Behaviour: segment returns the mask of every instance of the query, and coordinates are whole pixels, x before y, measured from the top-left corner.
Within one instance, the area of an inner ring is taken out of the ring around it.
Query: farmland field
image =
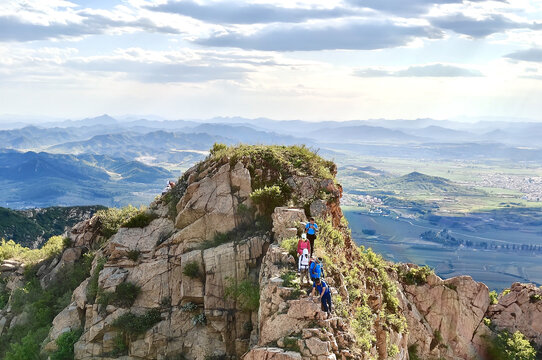
[[[440,230],[441,228],[421,219],[408,219],[364,213],[355,208],[343,207],[343,210],[352,230],[352,234],[358,245],[369,247],[382,254],[388,260],[421,264],[426,264],[434,268],[437,274],[444,278],[461,275],[471,275],[475,280],[484,282],[490,289],[501,290],[508,287],[514,282],[531,282],[542,285],[542,253],[538,252],[486,249],[482,249],[462,246],[453,248],[420,239],[420,233],[429,230]],[[454,235],[460,238],[484,241],[502,244],[540,244],[542,240],[542,235],[535,227],[524,231],[487,229],[471,232],[460,230],[453,230]],[[376,234],[371,236],[364,234],[362,230],[374,230]]]

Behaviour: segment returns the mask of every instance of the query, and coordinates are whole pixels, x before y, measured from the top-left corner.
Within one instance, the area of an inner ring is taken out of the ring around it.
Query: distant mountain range
[[[12,129],[0,130],[0,162],[0,206],[19,208],[39,206],[101,204],[108,206],[145,203],[160,192],[167,179],[174,179],[184,170],[205,157],[209,148],[216,142],[228,144],[248,143],[253,144],[305,144],[341,164],[352,164],[348,159],[361,156],[398,158],[424,160],[542,162],[542,142],[538,140],[542,132],[542,124],[517,120],[513,122],[491,121],[472,123],[444,120],[425,119],[407,120],[368,120],[307,122],[298,120],[280,121],[263,118],[219,117],[206,121],[186,120],[164,121],[156,117],[148,119],[131,116],[121,119],[103,115],[79,120],[56,120],[24,126],[21,119],[14,118],[11,123]],[[4,119],[1,128],[5,128],[8,122]]]
[[[28,152],[20,152],[12,150],[0,150],[0,191],[1,195],[0,206],[13,208],[44,207],[55,205],[67,206],[72,205],[89,205],[100,204],[109,206],[122,205],[132,202],[136,204],[146,203],[154,197],[164,186],[168,179],[173,179],[177,176],[167,170],[159,167],[146,165],[140,162],[101,155],[68,155]]]

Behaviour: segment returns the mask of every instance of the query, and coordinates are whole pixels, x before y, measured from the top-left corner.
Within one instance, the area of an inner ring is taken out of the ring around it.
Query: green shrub
[[[295,236],[291,238],[285,239],[281,242],[280,246],[296,259],[297,257],[297,250],[298,240]]]
[[[128,354],[129,347],[127,343],[126,338],[123,333],[118,333],[113,340],[113,349],[109,355],[116,358]]]
[[[355,317],[351,321],[351,325],[355,336],[356,342],[364,351],[368,351],[376,340],[374,334],[372,334],[371,329],[373,322],[373,315],[372,311],[370,307],[366,305],[362,305],[356,309]]]
[[[205,314],[203,313],[199,313],[201,314],[194,315],[192,318],[192,324],[195,326],[201,325],[205,325],[207,324],[207,320]]]
[[[298,344],[298,341],[299,339],[295,337],[286,337],[283,339],[284,345],[284,349],[288,351],[300,352],[300,348]]]
[[[127,253],[127,258],[135,262],[139,259],[141,252],[140,250],[129,250]]]
[[[511,292],[511,289],[504,289],[501,294],[501,296],[505,296]]]
[[[489,292],[490,304],[492,305],[496,305],[498,302],[498,295],[496,291],[494,290],[493,290]]]
[[[208,240],[201,243],[200,248],[204,250],[207,249],[216,247],[226,243],[232,242],[236,243],[249,238],[253,236],[265,234],[270,228],[270,223],[261,217],[252,222],[239,224],[235,229],[225,233],[216,233],[212,240]]]
[[[260,211],[260,213],[266,216],[270,216],[273,212],[276,207],[284,206],[289,199],[289,193],[286,191],[284,185],[282,188],[276,184],[271,186],[267,186],[255,190],[250,194],[250,198]]]
[[[117,208],[109,208],[105,210],[100,210],[95,213],[101,225],[101,235],[107,239],[117,233],[123,223],[127,222],[131,218],[140,212],[140,210],[130,205],[121,209]]]
[[[226,144],[220,143],[214,143],[212,148],[210,150],[210,155],[213,156],[218,154],[227,150],[228,146]]]
[[[89,281],[87,288],[87,302],[90,304],[94,304],[95,301],[98,294],[99,288],[98,284],[99,276],[100,271],[103,270],[104,266],[107,260],[103,257],[98,259],[94,270]]]
[[[285,287],[296,287],[296,285],[300,286],[294,281],[298,278],[296,272],[294,271],[288,271],[284,273],[279,277],[283,280],[283,281],[282,285]]]
[[[180,310],[182,312],[192,312],[196,310],[197,310],[198,306],[195,304],[191,302],[184,303],[186,304],[181,305]]]
[[[118,329],[124,333],[128,335],[135,335],[144,333],[151,328],[157,323],[162,320],[160,310],[158,309],[152,309],[147,311],[144,315],[139,316],[132,313],[126,313],[120,316],[112,322],[112,326]]]
[[[400,351],[399,350],[398,346],[395,344],[388,344],[387,353],[388,353],[388,357],[394,358],[395,356],[399,354]]]
[[[418,354],[418,344],[413,344],[408,347],[409,360],[421,360]]]
[[[53,236],[39,249],[30,249],[22,246],[11,240],[6,242],[3,238],[0,242],[0,261],[7,259],[15,259],[20,260],[28,266],[29,265],[35,264],[39,261],[53,257],[61,253],[64,248],[64,238],[61,236]]]
[[[194,279],[195,278],[202,278],[203,274],[200,268],[200,266],[197,261],[193,261],[186,263],[183,269],[183,275],[187,276]]]
[[[5,330],[0,338],[0,358],[13,360],[28,359],[39,359],[41,344],[47,336],[53,319],[56,315],[70,303],[72,292],[81,282],[89,276],[93,255],[89,254],[57,274],[55,279],[50,283],[46,289],[42,288],[36,275],[36,266],[27,267],[24,277],[24,285],[15,291],[12,300],[12,310],[14,314],[27,313],[31,321],[25,324],[17,325]]]
[[[542,296],[539,294],[534,294],[530,296],[530,302],[532,303],[536,303],[540,301],[541,299],[542,301]]]
[[[518,331],[512,334],[506,331],[502,331],[491,337],[486,338],[488,353],[491,359],[498,360],[536,360],[536,351],[522,333]]]
[[[115,292],[109,292],[99,291],[99,294],[97,303],[103,305],[103,306],[112,305],[123,308],[128,308],[132,306],[140,292],[140,287],[134,284],[128,282],[124,282],[116,286]]]
[[[408,269],[410,270],[402,275],[402,281],[408,285],[423,285],[427,283],[427,277],[432,274],[434,274],[433,270],[427,266],[421,267]]]
[[[166,232],[168,231],[160,233],[159,237],[156,243],[156,246],[160,245],[170,238],[173,235],[174,231],[172,231]]]
[[[5,354],[3,358],[5,360],[17,360],[36,359],[40,359],[40,355],[41,343],[48,333],[49,327],[38,328],[37,331],[30,331],[25,334],[19,342],[12,343],[9,349]]]
[[[238,283],[233,278],[227,278],[226,280],[228,284],[224,291],[225,297],[237,302],[241,310],[246,311],[255,311],[259,308],[260,300],[260,286],[247,279],[242,281]]]
[[[140,211],[125,222],[121,225],[121,227],[128,228],[143,228],[149,225],[152,221],[158,217],[156,214],[141,210],[143,211]]]
[[[72,330],[64,333],[59,336],[56,341],[57,346],[57,350],[50,355],[50,360],[72,360],[74,357],[74,344],[78,341],[82,334],[82,329]]]

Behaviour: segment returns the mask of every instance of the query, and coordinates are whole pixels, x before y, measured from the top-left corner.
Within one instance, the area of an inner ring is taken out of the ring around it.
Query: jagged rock
[[[324,218],[327,212],[327,203],[325,200],[317,199],[310,204],[310,213],[311,217],[315,217]]]
[[[409,330],[409,344],[417,344],[419,353],[422,358],[434,356],[450,359],[477,359],[476,350],[471,342],[475,332],[483,318],[486,310],[489,305],[489,291],[486,285],[475,281],[470,276],[462,276],[449,279],[444,281],[432,274],[428,279],[428,283],[422,286],[410,285],[404,285],[404,292],[408,301],[404,304],[404,308]],[[441,339],[437,338],[436,331],[440,334]]]
[[[48,271],[46,271],[44,276],[40,279],[40,283],[43,288],[45,288],[51,283],[55,281],[58,274],[64,271],[67,271],[67,267],[73,266],[76,261],[81,257],[83,248],[67,248],[62,254],[59,260],[54,260],[48,267]]]
[[[95,216],[90,219],[81,222],[73,226],[69,233],[69,237],[76,248],[77,247],[83,247],[92,248],[94,244],[98,242],[102,237],[100,233],[100,228],[101,224],[99,218]]]
[[[62,333],[81,328],[82,324],[82,311],[74,301],[69,306],[62,310],[53,320],[52,327],[49,332],[48,339],[48,343],[45,350],[52,351],[56,350],[56,340]]]
[[[243,360],[301,360],[302,358],[300,353],[291,351],[285,351],[279,348],[265,347],[261,347],[250,350],[243,358]]]
[[[533,284],[529,284],[513,283],[509,293],[501,297],[497,305],[490,306],[488,312],[488,316],[494,325],[501,330],[505,329],[511,332],[518,330],[524,334],[527,338],[535,343],[539,346],[542,346],[542,300],[538,300],[537,296],[542,296],[542,290]]]
[[[18,270],[18,269],[21,265],[21,263],[17,261],[9,260],[4,260],[0,266],[0,272],[10,272]]]
[[[178,214],[174,225],[180,230],[173,240],[176,243],[196,244],[206,240],[210,240],[217,232],[227,232],[235,228],[240,220],[236,215],[239,204],[250,205],[251,181],[250,173],[241,163],[237,163],[232,170],[229,164],[222,165],[216,172],[205,177],[200,180],[189,185],[185,193],[177,205]]]
[[[304,210],[299,208],[277,207],[274,211],[272,215],[273,227],[273,231],[275,240],[280,243],[283,240],[288,238],[297,236],[297,227],[301,223],[307,221]]]
[[[110,239],[107,252],[109,253],[112,260],[119,259],[125,257],[128,251],[133,250],[137,250],[143,253],[148,253],[154,249],[163,235],[173,232],[174,229],[172,221],[166,218],[157,218],[144,228],[120,228],[118,232]]]

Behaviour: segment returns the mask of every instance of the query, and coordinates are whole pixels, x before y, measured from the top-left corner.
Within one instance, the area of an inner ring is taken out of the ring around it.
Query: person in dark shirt
[[[310,222],[306,224],[305,228],[305,232],[310,243],[310,255],[312,256],[314,249],[314,243],[317,235],[318,229],[318,227],[313,217],[311,217],[309,221]]]
[[[318,278],[313,285],[313,290],[311,295],[319,294],[319,297],[321,301],[323,311],[326,312],[328,319],[331,315],[332,306],[331,293],[329,287],[326,282]]]

